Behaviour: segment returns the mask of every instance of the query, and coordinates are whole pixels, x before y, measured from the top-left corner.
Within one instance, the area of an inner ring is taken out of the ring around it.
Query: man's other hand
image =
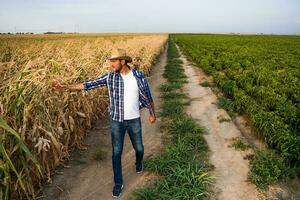
[[[155,123],[156,119],[156,116],[154,116],[150,115],[149,118],[150,123]]]

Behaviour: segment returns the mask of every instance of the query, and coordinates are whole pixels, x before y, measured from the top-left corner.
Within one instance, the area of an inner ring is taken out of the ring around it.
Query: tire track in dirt
[[[208,77],[198,68],[190,64],[182,53],[180,53],[181,55],[180,59],[182,60],[185,72],[188,78],[188,83],[184,86],[184,90],[188,94],[190,105],[186,107],[186,112],[199,122],[200,125],[207,129],[207,134],[204,135],[211,152],[210,158],[211,162],[214,166],[214,174],[216,177],[216,181],[213,198],[224,200],[251,200],[262,199],[261,195],[253,184],[247,182],[247,174],[249,170],[249,162],[243,158],[252,151],[250,150],[244,152],[236,150],[227,146],[231,144],[231,139],[235,137],[241,137],[242,134],[238,128],[231,120],[220,123],[219,118],[230,119],[230,117],[224,109],[219,109],[216,104],[217,100],[217,97],[210,88],[201,86],[200,83],[208,80]]]

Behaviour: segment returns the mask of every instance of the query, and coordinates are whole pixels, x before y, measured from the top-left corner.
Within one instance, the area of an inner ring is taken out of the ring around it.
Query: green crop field
[[[269,147],[276,150],[288,163],[294,166],[300,166],[300,67],[300,36],[232,35],[214,35],[192,34],[174,34],[172,36],[185,55],[198,66],[213,77],[216,85],[222,89],[225,95],[222,102],[228,107],[236,112],[246,115],[257,129],[260,135]]]

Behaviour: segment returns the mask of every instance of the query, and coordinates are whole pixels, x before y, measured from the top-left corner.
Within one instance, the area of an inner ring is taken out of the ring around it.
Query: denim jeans
[[[140,117],[128,120],[123,120],[123,122],[120,122],[110,119],[111,124],[111,128],[112,150],[112,162],[114,175],[114,179],[115,185],[121,186],[123,183],[122,170],[121,157],[123,149],[124,139],[126,131],[127,129],[132,144],[135,151],[136,159],[136,163],[138,163],[142,162],[144,154],[144,147],[142,141],[142,132],[141,119]]]

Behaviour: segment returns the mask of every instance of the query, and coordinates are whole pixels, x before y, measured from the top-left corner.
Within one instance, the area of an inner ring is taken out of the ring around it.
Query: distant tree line
[[[18,34],[16,35],[30,34],[35,34],[32,32],[24,32],[10,33],[12,32],[2,33],[0,31],[0,34],[7,35],[11,35]]]
[[[50,32],[44,32],[44,34],[64,34],[64,32],[54,32],[48,31]]]
[[[79,32],[54,32],[48,31],[50,32],[45,32],[42,34],[74,34]]]
[[[35,34],[32,32],[15,32],[17,33],[9,32],[0,32],[0,34],[5,35],[22,35]],[[53,32],[49,31],[47,32],[42,33],[45,34],[67,34],[69,33],[63,32]],[[77,32],[72,32],[73,34]]]

